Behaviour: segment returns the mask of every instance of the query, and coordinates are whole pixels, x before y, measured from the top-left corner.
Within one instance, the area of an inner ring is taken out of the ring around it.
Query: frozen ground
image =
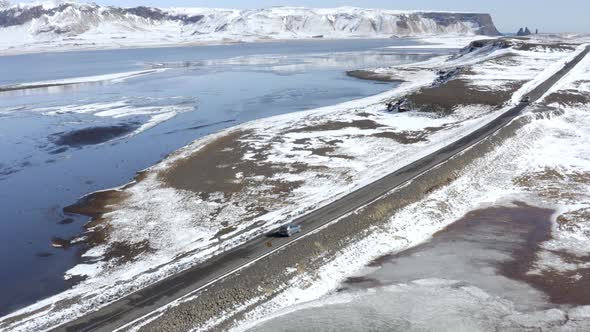
[[[358,292],[351,294],[336,294],[327,299],[292,308],[290,312],[284,311],[274,316],[270,316],[258,326],[253,327],[248,331],[290,331],[287,327],[297,325],[299,331],[350,331],[369,330],[384,331],[388,330],[419,331],[495,331],[533,331],[537,330],[558,331],[584,331],[588,326],[587,322],[590,318],[590,308],[586,307],[567,311],[552,309],[529,312],[521,312],[514,308],[514,304],[460,281],[437,279],[420,279],[406,283]]]
[[[584,331],[590,326],[589,306],[560,306],[559,303],[588,303],[571,293],[585,293],[587,288],[590,234],[588,226],[588,216],[590,160],[590,136],[587,129],[590,125],[590,103],[579,103],[576,94],[589,95],[589,91],[584,89],[590,68],[590,56],[586,58],[547,95],[575,93],[573,98],[551,103],[549,109],[542,103],[525,116],[531,120],[512,137],[470,166],[451,184],[432,193],[424,200],[408,206],[390,220],[388,228],[376,230],[364,240],[353,244],[337,259],[327,264],[317,274],[311,273],[293,279],[291,288],[276,298],[252,312],[246,322],[239,324],[236,330],[264,330],[272,325],[273,318],[285,322],[310,312],[321,313],[322,306],[328,306],[327,312],[352,318],[362,312],[374,318],[363,322],[379,329],[397,327],[428,328],[428,320],[443,316],[454,325],[437,325],[437,329],[452,331],[461,325],[465,330],[492,331],[496,329],[519,330]],[[530,279],[524,279],[546,292],[545,308],[525,311],[516,308],[516,301],[494,292],[490,293],[461,280],[419,279],[382,288],[378,287],[355,293],[333,293],[346,277],[359,273],[369,261],[385,254],[400,252],[428,240],[431,235],[475,209],[490,206],[509,206],[512,200],[526,201],[535,206],[555,208],[557,212],[552,219],[551,239],[542,243],[528,272]],[[557,297],[548,280],[554,281],[561,290],[570,289],[565,296]],[[400,315],[379,316],[380,310],[375,304],[389,308],[388,312],[401,312]]]
[[[403,78],[405,82],[397,89],[372,97],[331,107],[259,120],[204,138],[184,148],[142,174],[136,183],[119,190],[98,194],[107,198],[100,209],[106,213],[89,226],[88,233],[74,241],[87,240],[95,246],[84,254],[85,262],[68,272],[66,277],[83,276],[87,278],[72,289],[3,318],[1,324],[10,324],[12,317],[25,316],[14,325],[2,325],[21,330],[45,328],[88,312],[138,288],[179,271],[212,255],[271,229],[320,205],[331,201],[466,134],[498,115],[540,80],[559,69],[559,65],[576,55],[575,48],[519,51],[516,46],[504,48],[491,43],[458,57],[441,57],[422,64],[384,69]],[[515,171],[509,167],[496,169],[507,153],[515,153],[540,141],[523,135],[545,134],[551,131],[533,131],[540,124],[552,125],[558,122],[538,120],[496,153],[500,155],[472,166],[467,172],[476,172],[462,177],[450,186],[432,194],[429,200],[411,206],[392,220],[390,229],[400,241],[391,242],[389,233],[376,234],[369,242],[359,242],[350,248],[351,255],[344,255],[320,271],[321,280],[311,288],[301,290],[296,287],[260,309],[259,313],[267,313],[285,305],[312,299],[332,289],[341,277],[358,269],[369,259],[392,250],[400,250],[425,240],[435,231],[482,202],[499,198],[501,190],[492,186],[503,185],[510,178],[500,170]],[[459,81],[468,89],[492,93],[501,92],[500,96],[486,104],[461,104],[443,113],[426,110],[406,113],[385,113],[383,101],[409,94],[420,96],[417,90],[442,91],[455,81]],[[517,170],[536,153],[532,152],[509,159]],[[454,74],[441,82],[441,71],[458,68]],[[504,93],[508,84],[516,84],[515,97]],[[80,296],[84,299],[66,306],[62,304]],[[510,72],[509,77],[498,73]]]

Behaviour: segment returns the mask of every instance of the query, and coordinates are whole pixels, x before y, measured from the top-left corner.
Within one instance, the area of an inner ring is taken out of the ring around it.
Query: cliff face
[[[423,13],[424,17],[432,19],[440,25],[446,25],[453,24],[453,22],[472,22],[476,28],[475,34],[491,36],[497,36],[501,34],[497,29],[494,23],[490,14],[468,13]]]
[[[252,40],[264,38],[291,39],[317,37],[321,36],[331,38],[410,36],[453,34],[499,35],[489,14],[442,13],[432,12],[408,12],[388,10],[353,8],[313,9],[294,7],[276,7],[254,10],[209,9],[199,8],[165,9],[145,7],[124,8],[90,4],[62,3],[53,6],[43,5],[23,5],[0,7],[0,48],[17,47],[22,44],[63,42],[74,39],[78,40],[78,44],[91,43],[103,45],[117,39],[117,45],[141,45],[142,41],[149,45],[163,40],[168,43],[202,41],[239,40]]]

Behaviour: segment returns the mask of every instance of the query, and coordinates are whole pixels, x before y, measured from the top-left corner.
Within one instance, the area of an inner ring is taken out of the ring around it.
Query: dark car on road
[[[523,103],[530,103],[531,99],[530,100],[530,96],[526,96],[522,98],[521,101]]]
[[[298,225],[292,223],[288,224],[287,224],[280,227],[278,233],[280,236],[284,236],[289,237],[297,233],[301,232],[301,227]]]

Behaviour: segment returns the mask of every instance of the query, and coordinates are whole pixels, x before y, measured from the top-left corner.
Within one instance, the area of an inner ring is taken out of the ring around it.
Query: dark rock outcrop
[[[532,34],[529,28],[527,27],[523,28],[520,28],[518,32],[517,31],[517,36],[527,36]]]
[[[448,26],[458,22],[470,22],[479,27],[477,33],[482,35],[495,36],[502,35],[497,29],[493,22],[491,15],[488,14],[476,13],[423,13],[421,15],[426,18],[432,19],[438,24],[444,26]]]
[[[474,41],[460,51],[457,57],[467,54],[482,48],[487,47],[491,49],[503,49],[508,48],[514,45],[510,40],[502,38],[498,38],[500,39],[478,40]]]

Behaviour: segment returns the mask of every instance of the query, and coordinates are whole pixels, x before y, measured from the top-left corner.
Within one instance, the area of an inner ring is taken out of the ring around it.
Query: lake
[[[90,192],[119,186],[130,181],[136,172],[156,163],[168,154],[200,137],[243,122],[285,113],[321,107],[376,94],[392,88],[396,84],[354,79],[345,74],[346,70],[396,65],[424,60],[441,52],[437,50],[411,50],[412,40],[387,39],[383,40],[328,40],[276,42],[172,48],[134,49],[37,54],[0,57],[0,85],[5,87],[25,83],[72,79],[68,84],[34,83],[45,87],[0,92],[0,209],[4,212],[0,222],[0,314],[4,314],[70,287],[62,273],[76,265],[80,248],[56,248],[60,241],[78,235],[87,218],[63,215],[62,209]],[[383,47],[402,45],[409,49],[387,49]],[[108,75],[109,79],[97,79],[96,75]]]

